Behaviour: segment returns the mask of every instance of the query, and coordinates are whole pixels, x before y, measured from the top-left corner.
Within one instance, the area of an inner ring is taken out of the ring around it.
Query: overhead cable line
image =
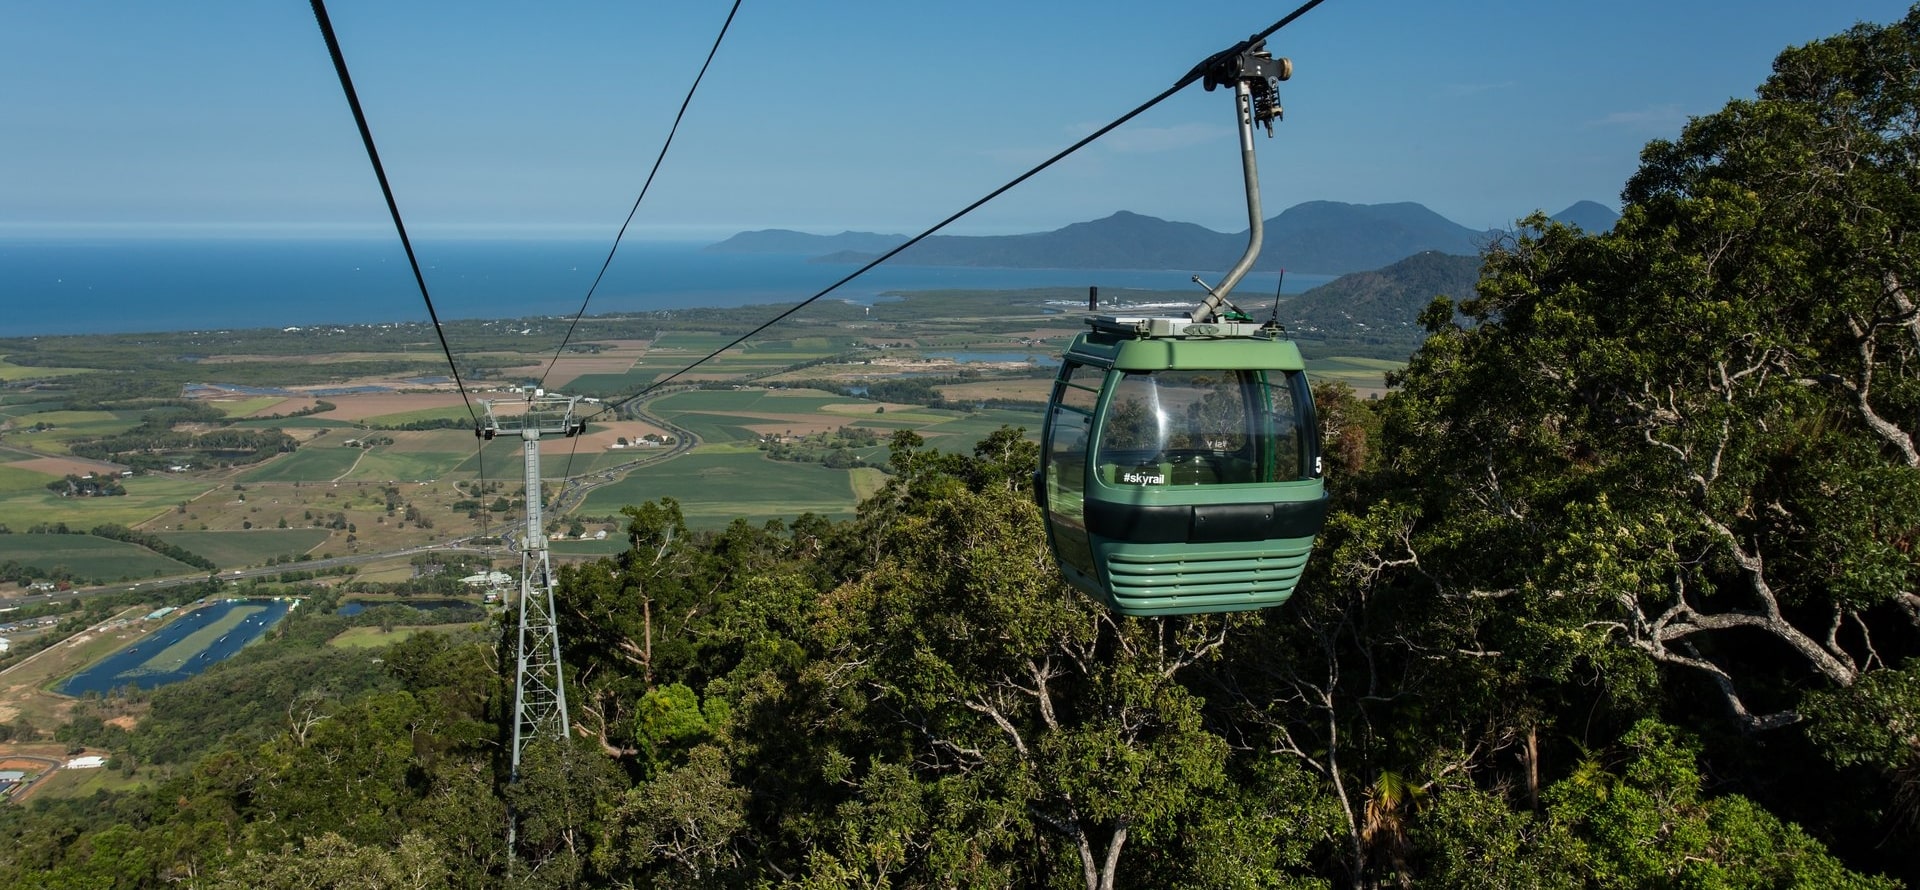
[[[632,395],[606,403],[594,416],[617,409],[650,393],[762,332],[937,232],[1150,109],[1204,77],[1222,61],[1234,58],[1291,23],[1325,0],[1309,0],[1264,30],[1203,60],[1167,89],[1001,186],[795,305],[726,344],[667,376],[654,381]]]
[[[412,273],[457,388],[470,417],[477,428],[480,422],[447,340],[382,163],[323,0],[311,0],[311,5],[337,74],[409,263]],[[482,491],[487,486],[484,469],[484,442],[476,442],[477,470]],[[483,510],[482,531],[486,532],[486,518]]]
[[[630,225],[661,166],[698,87],[716,55],[739,8],[741,0],[735,0],[730,11],[683,101],[649,173],[625,220],[617,233],[601,268],[590,286],[559,347],[540,379],[541,387],[569,342],[591,299],[608,270],[626,231]]]
[[[540,378],[537,389],[543,389],[546,381],[569,343],[597,288],[608,271],[624,235],[634,218],[660,168],[696,92],[717,53],[740,6],[741,0],[735,0],[706,58],[692,82],[647,177],[626,218],[616,235],[601,268],[589,288],[561,343]],[[561,484],[555,496],[556,507],[564,496],[571,478],[571,465],[579,447],[580,437],[575,436],[563,471]]]
[[[332,59],[337,74],[361,135],[369,159],[377,178],[416,282],[455,382],[470,415],[477,425],[478,417],[466,390],[431,298],[388,179],[380,159],[363,110],[352,82],[346,62],[340,48],[323,0],[311,0],[311,5]]]

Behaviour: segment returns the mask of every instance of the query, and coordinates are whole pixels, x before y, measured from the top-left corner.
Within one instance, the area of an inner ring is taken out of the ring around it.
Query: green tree
[[[1888,811],[1888,791],[1849,782],[1813,757],[1792,764],[1828,776],[1799,789],[1770,780],[1791,753],[1760,741],[1810,730],[1815,741],[1853,748],[1863,719],[1908,725],[1920,703],[1890,695],[1839,705],[1854,688],[1918,653],[1920,561],[1909,542],[1920,521],[1920,364],[1920,312],[1910,278],[1920,265],[1920,77],[1920,6],[1892,26],[1865,26],[1782,53],[1756,96],[1690,122],[1678,139],[1648,145],[1615,230],[1591,236],[1534,218],[1520,236],[1489,251],[1475,298],[1426,313],[1430,336],[1387,405],[1381,499],[1332,527],[1336,570],[1390,595],[1422,595],[1401,621],[1433,635],[1422,642],[1457,683],[1478,672],[1481,683],[1457,688],[1494,721],[1459,766],[1491,783],[1501,772],[1484,759],[1494,750],[1528,750],[1539,725],[1589,733],[1655,708],[1699,729],[1727,770],[1766,791],[1766,805],[1813,824],[1833,844],[1888,831],[1910,838],[1909,824],[1863,821]],[[1525,753],[1525,767],[1569,752]]]

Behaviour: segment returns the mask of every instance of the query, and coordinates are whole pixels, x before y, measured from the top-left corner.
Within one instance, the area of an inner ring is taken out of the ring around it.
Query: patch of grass
[[[46,485],[59,479],[57,476],[7,464],[0,464],[0,491],[25,490],[45,490]]]
[[[415,482],[435,480],[463,465],[466,460],[475,456],[472,450],[462,453],[397,453],[381,445],[367,453],[353,469],[348,479],[359,481],[386,482]]]
[[[361,448],[341,446],[337,438],[329,436],[320,438],[301,447],[293,453],[280,456],[248,470],[238,478],[243,482],[323,482],[335,479],[346,473],[364,453]]]
[[[70,453],[69,444],[75,440],[96,438],[121,433],[131,429],[139,423],[139,412],[123,411],[73,411],[62,410],[33,413],[15,419],[16,426],[28,426],[35,422],[53,424],[55,428],[36,432],[22,432],[10,435],[8,440],[11,444],[44,453],[64,455]]]
[[[71,770],[61,769],[55,771],[36,787],[32,799],[84,799],[105,792],[138,791],[152,786],[156,780],[148,770],[136,770],[131,777],[123,775],[119,770],[103,768]]]
[[[1401,370],[1408,364],[1401,360],[1393,360],[1348,356],[1332,356],[1307,362],[1310,370],[1348,368],[1380,371]]]
[[[276,428],[285,430],[300,429],[329,429],[350,428],[350,422],[334,419],[328,419],[323,415],[309,415],[299,417],[275,419],[248,419],[236,420],[232,425],[237,428],[248,429],[263,429]]]
[[[580,375],[565,386],[569,393],[582,393],[592,395],[633,392],[650,383],[662,373],[657,370],[636,370],[624,373],[609,373],[605,372]]]
[[[417,626],[397,626],[388,632],[374,626],[352,627],[329,639],[326,645],[344,649],[377,649],[401,642],[418,633],[467,625],[463,622],[458,624],[425,625]]]
[[[570,540],[549,542],[549,548],[555,556],[581,556],[600,557],[617,555],[630,547],[625,535],[610,535],[606,540]]]
[[[393,444],[380,447],[393,453],[430,453],[471,455],[476,446],[477,440],[471,429],[439,430],[384,432],[376,434],[394,439]]]
[[[671,351],[694,352],[709,352],[726,344],[735,338],[728,335],[716,333],[675,331],[664,333],[652,343],[650,352]]]
[[[423,409],[383,415],[366,418],[365,423],[371,426],[397,426],[421,421],[455,419],[471,421],[468,411],[463,405]]]
[[[42,488],[26,491],[0,491],[0,520],[18,530],[40,523],[67,522],[71,527],[88,528],[107,523],[135,526],[182,502],[188,501],[208,490],[208,483],[190,479],[168,476],[138,476],[121,480],[128,493],[124,496],[81,498],[60,497]]]
[[[139,579],[162,575],[190,574],[200,570],[133,544],[86,535],[9,534],[0,536],[0,562],[13,561],[45,571],[64,568],[72,572],[76,578],[105,582],[123,579]]]
[[[0,382],[9,381],[65,376],[82,373],[87,373],[89,369],[79,368],[61,368],[26,366],[17,365],[7,361],[5,356],[0,356]]]
[[[856,499],[856,503],[870,498],[882,488],[890,477],[882,470],[870,467],[862,467],[850,470],[850,483]]]
[[[156,532],[155,536],[166,542],[205,557],[223,569],[264,565],[269,558],[290,554],[296,555],[308,552],[329,538],[329,530],[316,528],[258,529],[242,531],[210,531]]]
[[[623,506],[670,496],[679,500],[690,526],[698,528],[722,528],[738,516],[757,523],[773,518],[788,520],[808,511],[839,519],[852,516],[855,501],[847,470],[831,470],[818,465],[769,461],[755,453],[710,454],[698,452],[653,466],[639,468],[622,481],[594,490],[578,512],[594,516],[616,513]]]
[[[514,490],[523,475],[521,464],[523,449],[522,441],[516,438],[502,437],[485,443],[483,448],[467,451],[458,465],[448,471],[448,475],[455,475],[465,478],[479,478],[483,469],[487,482],[508,482],[508,491]],[[561,468],[547,468],[543,459],[542,472],[558,474]]]
[[[1024,428],[1026,438],[1037,441],[1043,415],[1040,411],[1027,412],[1003,409],[996,409],[969,414],[946,414],[938,423],[918,429],[918,433],[926,438],[929,446],[951,453],[972,453],[973,446],[1003,426]]]
[[[704,444],[708,443],[719,444],[757,441],[758,435],[744,425],[753,422],[753,418],[699,413],[687,413],[672,416],[672,422],[689,430]]]
[[[213,401],[208,403],[230,418],[239,418],[290,400],[280,396],[260,396],[236,401]]]

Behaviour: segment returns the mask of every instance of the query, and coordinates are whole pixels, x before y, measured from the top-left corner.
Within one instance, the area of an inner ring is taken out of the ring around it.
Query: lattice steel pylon
[[[531,398],[482,402],[487,412],[475,434],[488,441],[501,434],[518,434],[524,443],[525,504],[526,520],[521,543],[522,564],[518,624],[510,781],[518,781],[525,746],[541,736],[564,743],[569,725],[554,597],[554,580],[543,522],[539,443],[542,434],[578,435],[586,425],[574,412],[581,398],[546,394],[536,389]],[[510,854],[514,832],[510,821],[508,841]],[[519,414],[503,413],[514,406],[523,409]]]

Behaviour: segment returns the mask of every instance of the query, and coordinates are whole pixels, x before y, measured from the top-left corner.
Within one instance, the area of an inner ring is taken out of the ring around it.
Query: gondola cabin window
[[[1093,557],[1084,519],[1086,464],[1094,414],[1105,370],[1075,364],[1066,367],[1057,381],[1044,457],[1046,494],[1054,536],[1060,557],[1064,562],[1087,573],[1094,572]]]
[[[1139,487],[1256,484],[1309,478],[1296,395],[1296,374],[1280,371],[1240,370],[1162,370],[1123,373],[1114,384],[1096,454],[1099,483],[1113,487]]]

